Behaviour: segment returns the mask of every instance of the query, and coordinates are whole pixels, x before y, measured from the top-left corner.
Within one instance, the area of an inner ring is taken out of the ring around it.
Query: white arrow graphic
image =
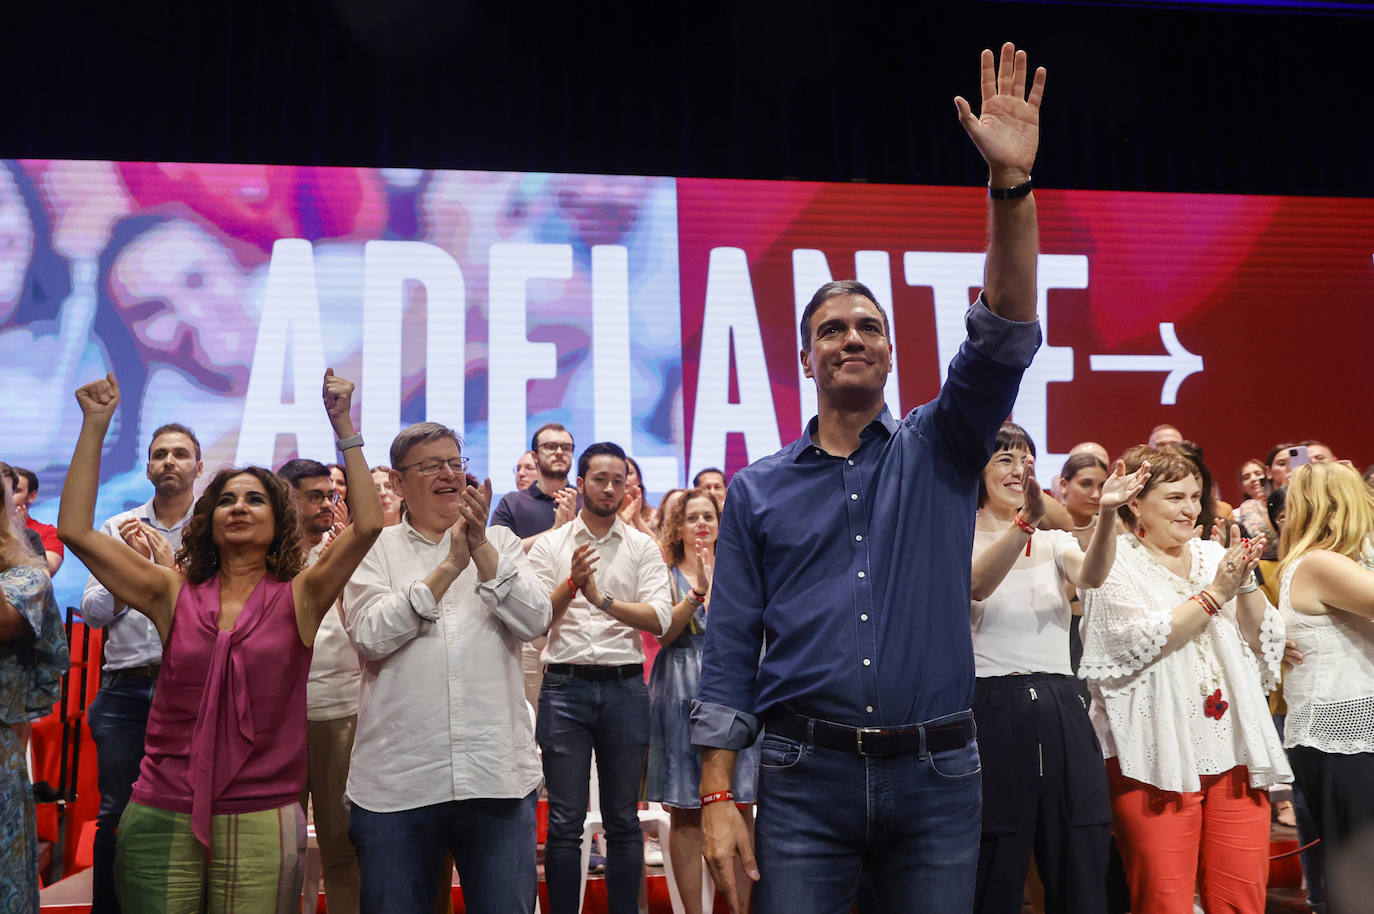
[[[1167,355],[1090,355],[1090,370],[1095,371],[1145,372],[1168,371],[1161,392],[1161,405],[1176,405],[1178,390],[1182,382],[1191,374],[1203,371],[1204,365],[1202,357],[1187,350],[1178,339],[1173,322],[1160,322],[1159,333]]]

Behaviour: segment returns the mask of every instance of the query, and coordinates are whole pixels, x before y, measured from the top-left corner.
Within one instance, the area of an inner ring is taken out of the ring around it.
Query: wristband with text
[[[702,807],[713,803],[722,802],[734,802],[734,796],[733,791],[729,790],[705,794],[700,797],[700,803]]]

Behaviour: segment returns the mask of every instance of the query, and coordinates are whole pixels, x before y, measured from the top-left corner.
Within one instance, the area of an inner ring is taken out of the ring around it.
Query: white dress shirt
[[[357,715],[361,673],[358,657],[343,625],[340,599],[331,607],[322,620],[316,634],[306,688],[307,721],[325,721],[336,720]],[[308,551],[306,567],[316,563],[329,541],[323,538],[320,543]]]
[[[117,614],[115,597],[91,574],[84,589],[81,601],[81,612],[85,624],[93,628],[105,628],[103,669],[107,671],[132,668],[161,663],[162,643],[155,625],[146,615],[131,607]],[[100,528],[100,533],[120,539],[119,526],[128,519],[138,519],[165,537],[174,553],[181,548],[184,529],[192,514],[191,510],[171,527],[165,527],[157,518],[151,499],[144,504],[111,517]]]
[[[672,604],[668,570],[656,540],[616,518],[605,537],[596,538],[579,515],[574,520],[541,536],[530,549],[529,562],[550,592],[570,577],[573,551],[584,542],[593,542],[598,559],[593,578],[602,594],[610,594],[619,601],[650,604],[658,617],[660,635],[670,628],[672,616]],[[623,623],[588,602],[580,590],[550,631],[548,643],[542,655],[543,662],[609,666],[642,663],[644,659],[641,631]]]
[[[487,538],[500,554],[496,574],[489,582],[479,582],[474,562],[469,564],[437,602],[424,580],[449,552],[450,533],[433,543],[412,526],[407,519],[384,529],[346,586],[343,599],[344,625],[363,664],[357,727],[346,792],[351,801],[372,812],[396,812],[455,800],[526,797],[543,779],[520,666],[521,644],[540,636],[549,626],[552,608],[548,590],[532,571],[518,537],[504,526],[487,528]]]

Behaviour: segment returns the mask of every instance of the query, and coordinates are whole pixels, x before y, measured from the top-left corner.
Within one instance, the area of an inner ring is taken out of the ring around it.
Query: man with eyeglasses
[[[93,850],[92,911],[102,914],[121,911],[115,895],[114,872],[117,827],[143,760],[147,720],[162,659],[162,642],[152,621],[135,608],[120,603],[95,577],[90,575],[80,604],[86,626],[105,629],[101,687],[87,714],[95,745],[100,804]],[[194,504],[194,482],[202,473],[200,445],[193,432],[184,425],[170,423],[155,429],[149,447],[146,474],[156,491],[149,502],[109,518],[100,530],[108,536],[119,537],[150,560],[171,567]]]
[[[527,488],[505,494],[492,514],[491,524],[509,527],[523,540],[526,552],[539,536],[570,521],[576,510],[576,491],[569,487],[568,478],[574,450],[574,438],[562,424],[552,422],[542,425],[534,434],[530,444],[540,476]]]
[[[320,852],[324,887],[329,910],[355,914],[359,909],[359,873],[357,857],[348,835],[348,815],[344,795],[357,723],[361,675],[360,668],[337,606],[325,616],[317,632],[307,683],[307,782],[301,797],[302,808],[309,809],[308,802],[313,796],[313,815]],[[291,489],[303,547],[307,549],[306,564],[313,565],[327,547],[336,519],[335,506],[340,498],[327,465],[311,459],[297,458],[284,463],[276,473]]]
[[[491,486],[468,477],[458,434],[441,424],[426,422],[406,427],[390,445],[391,482],[407,507],[400,523],[385,529],[344,590],[344,623],[364,665],[357,737],[347,791],[352,807],[350,830],[362,871],[363,912],[434,911],[444,852],[453,854],[469,911],[532,911],[536,888],[535,804],[542,775],[521,682],[520,647],[547,631],[552,611],[549,592],[532,570],[519,538],[507,527],[487,525]]]

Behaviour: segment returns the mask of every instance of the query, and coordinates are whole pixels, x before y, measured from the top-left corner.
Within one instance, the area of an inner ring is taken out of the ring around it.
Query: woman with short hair
[[[1128,472],[1149,462],[1151,476],[1145,487],[1118,512],[1132,532],[1119,535],[1116,560],[1104,585],[1084,593],[1084,654],[1079,674],[1088,680],[1093,696],[1091,714],[1107,760],[1117,843],[1123,854],[1135,914],[1191,914],[1196,886],[1205,910],[1263,914],[1269,859],[1270,810],[1265,787],[1291,780],[1291,773],[1268,712],[1264,693],[1278,681],[1284,646],[1283,622],[1258,591],[1253,574],[1264,540],[1245,541],[1233,527],[1230,548],[1200,537],[1197,525],[1204,508],[1200,468],[1176,449],[1137,446],[1121,457]]]

